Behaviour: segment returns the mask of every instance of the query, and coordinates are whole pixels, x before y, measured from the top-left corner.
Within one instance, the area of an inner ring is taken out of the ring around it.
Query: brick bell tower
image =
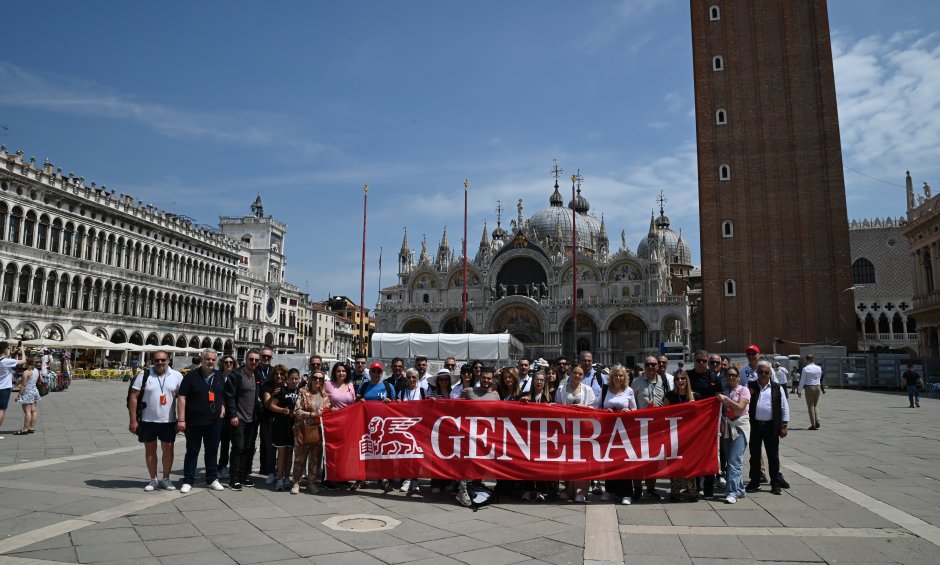
[[[826,0],[691,0],[691,15],[699,182],[704,348],[715,351],[741,351],[752,342],[769,354],[777,337],[777,353],[798,353],[801,344],[843,345],[854,351],[857,343],[843,168]]]

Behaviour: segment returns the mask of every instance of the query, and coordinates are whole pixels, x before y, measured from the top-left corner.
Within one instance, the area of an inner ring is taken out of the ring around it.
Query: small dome
[[[581,196],[581,191],[579,187],[577,190],[577,194],[574,200],[569,202],[567,207],[576,211],[581,214],[586,214],[590,209],[589,202],[585,198]]]
[[[555,207],[555,206],[560,207],[564,205],[564,200],[562,196],[559,191],[559,187],[557,179],[554,186],[554,191],[550,198],[550,206]]]
[[[499,239],[505,239],[508,237],[508,233],[502,228],[499,223],[492,233],[492,237],[494,240]]]
[[[664,239],[668,262],[672,264],[692,267],[692,256],[690,246],[683,240],[681,236],[669,228],[669,219],[662,214],[655,222],[655,227],[651,224],[651,229],[647,236],[640,241],[637,250],[637,256],[647,260],[651,259],[654,250],[658,245],[658,239],[661,235]]]

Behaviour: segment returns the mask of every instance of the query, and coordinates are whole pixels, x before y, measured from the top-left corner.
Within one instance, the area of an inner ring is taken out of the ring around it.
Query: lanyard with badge
[[[167,405],[167,396],[165,392],[165,383],[166,377],[165,375],[161,376],[158,375],[157,377],[160,388],[161,393],[160,400],[160,405]]]
[[[210,404],[210,412],[215,412],[215,393],[212,389],[216,374],[214,370],[209,377],[204,377],[205,382],[208,387],[208,400]]]

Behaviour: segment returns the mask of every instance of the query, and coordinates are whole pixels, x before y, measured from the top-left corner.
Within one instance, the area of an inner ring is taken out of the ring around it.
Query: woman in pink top
[[[742,471],[743,455],[746,448],[750,431],[748,405],[751,397],[748,387],[741,385],[739,373],[737,367],[731,367],[727,373],[727,394],[718,395],[722,405],[722,441],[726,447],[727,459],[727,466],[726,503],[732,504],[736,503],[737,499],[745,496]]]
[[[349,378],[351,373],[347,365],[339,362],[332,366],[331,373],[331,379],[325,383],[324,387],[329,401],[329,405],[332,410],[341,409],[355,402],[355,390],[354,385]],[[357,481],[353,482],[344,483],[343,488],[356,489],[361,483]],[[329,489],[336,489],[339,485],[331,481],[323,481],[323,486]]]
[[[325,389],[330,401],[330,405],[332,409],[340,409],[352,404],[355,400],[355,392],[353,383],[348,380],[349,371],[347,366],[342,363],[335,363],[331,370],[331,380],[326,382]]]

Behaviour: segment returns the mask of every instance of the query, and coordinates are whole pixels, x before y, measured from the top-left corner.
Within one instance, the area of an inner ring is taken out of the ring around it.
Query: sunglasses
[[[708,362],[710,363],[708,364],[716,365],[720,365],[721,361],[719,360],[713,360]]]
[[[156,363],[164,363],[168,361],[168,359],[164,359],[160,358],[162,359],[153,359],[153,362]]]
[[[248,363],[256,363],[260,361],[260,359],[258,358],[249,358],[245,361]]]
[[[761,370],[756,372],[758,372],[758,374],[764,374],[768,375],[771,374],[771,371],[767,370]]]
[[[270,355],[261,355],[261,359],[270,359],[273,357]]]
[[[312,381],[323,382],[325,379],[322,377],[316,377],[311,379]]]
[[[698,363],[706,363],[709,361],[706,359],[695,359],[695,362]]]
[[[234,364],[234,361],[230,360],[224,360],[223,359],[222,364]]]

